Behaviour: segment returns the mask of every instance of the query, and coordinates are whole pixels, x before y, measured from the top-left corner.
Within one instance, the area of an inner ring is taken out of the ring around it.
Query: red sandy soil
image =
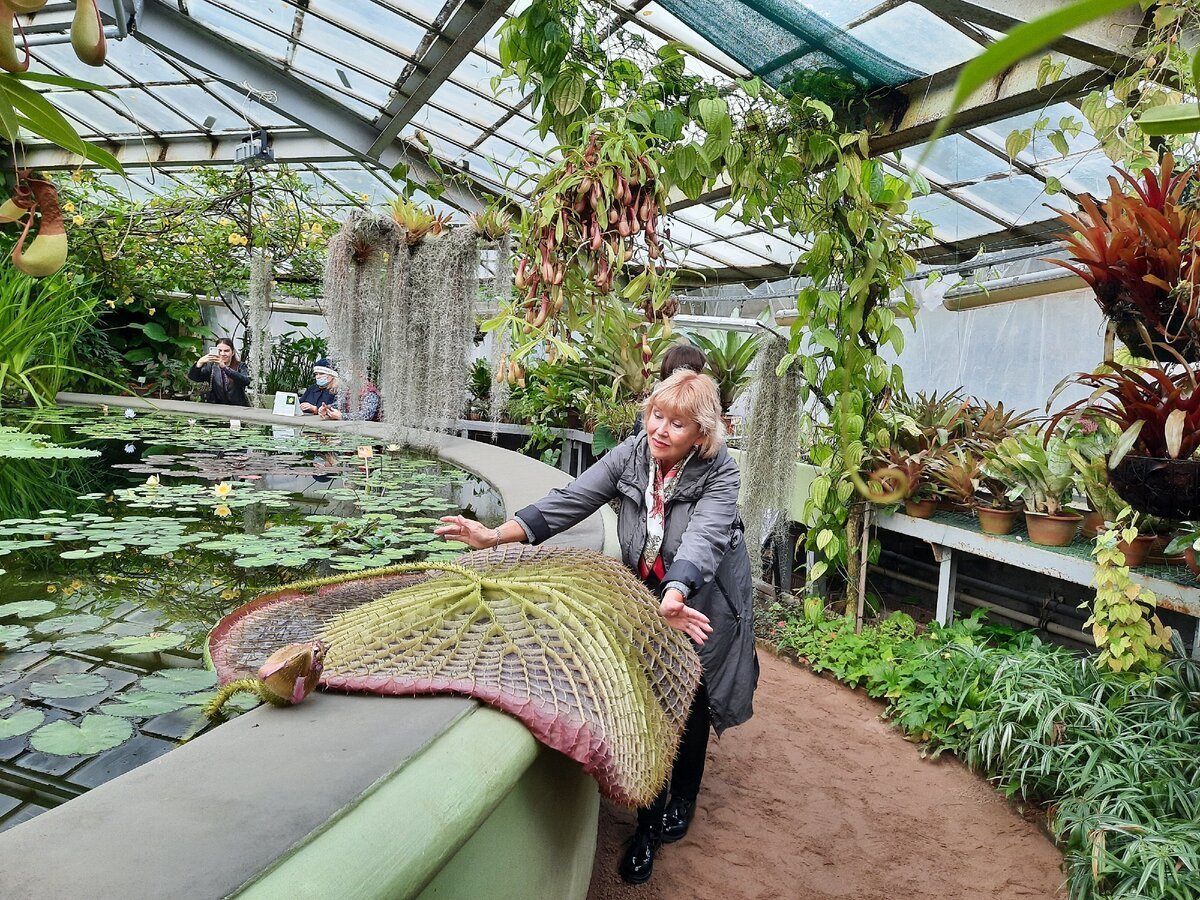
[[[1022,818],[991,786],[952,758],[922,759],[918,749],[879,717],[882,707],[871,698],[759,650],[762,671],[752,720],[710,743],[704,784],[692,828],[683,840],[660,849],[651,881],[638,887],[624,884],[616,873],[617,859],[636,821],[632,812],[603,803],[589,900],[834,900],[1015,900],[1019,898],[1062,898],[1061,854],[1035,824]]]

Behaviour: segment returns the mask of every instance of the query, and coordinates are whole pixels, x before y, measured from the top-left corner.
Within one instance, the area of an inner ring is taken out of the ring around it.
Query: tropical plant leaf
[[[7,717],[0,718],[0,741],[13,737],[28,733],[42,724],[45,718],[44,713],[39,710],[31,709],[22,709]]]
[[[30,738],[30,746],[38,751],[50,754],[65,756],[92,755],[117,746],[130,738],[133,732],[132,726],[127,720],[107,715],[95,714],[85,716],[78,726],[64,720],[53,722],[38,729]]]
[[[471,695],[517,716],[539,740],[582,763],[608,796],[624,804],[641,805],[654,797],[666,779],[699,677],[699,661],[689,639],[665,624],[654,598],[623,564],[593,552],[574,549],[511,547],[470,553],[447,565],[426,563],[295,585],[256,600],[224,618],[210,637],[210,655],[223,682],[254,675],[272,650],[295,641],[319,639],[328,646],[321,684],[336,690],[396,695],[454,693]]]
[[[66,675],[56,676],[53,682],[35,682],[29,687],[32,694],[45,699],[62,699],[83,697],[101,692],[109,686],[109,682],[102,676],[90,673],[75,673]]]

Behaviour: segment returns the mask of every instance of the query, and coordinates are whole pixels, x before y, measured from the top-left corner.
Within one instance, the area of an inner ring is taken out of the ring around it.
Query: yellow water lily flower
[[[221,504],[214,508],[214,514],[222,519],[230,516],[232,511],[227,505]]]
[[[46,592],[51,594],[56,593],[58,589],[57,585],[51,584],[46,585]]]
[[[231,484],[227,482],[222,482],[213,489],[217,497],[222,498],[229,496],[233,489]]]

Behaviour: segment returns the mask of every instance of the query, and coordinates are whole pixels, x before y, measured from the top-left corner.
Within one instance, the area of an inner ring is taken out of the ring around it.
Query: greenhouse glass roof
[[[35,70],[94,80],[112,89],[112,94],[93,94],[54,87],[47,94],[89,140],[105,142],[129,169],[129,191],[161,191],[196,165],[231,165],[235,148],[251,130],[268,130],[276,159],[304,171],[328,207],[384,202],[398,191],[387,172],[403,161],[417,182],[430,173],[416,144],[418,131],[428,138],[442,168],[463,174],[467,185],[451,187],[434,206],[472,210],[495,192],[522,196],[532,159],[551,153],[550,143],[538,139],[524,98],[514,83],[491,87],[499,72],[495,28],[528,0],[255,0],[114,0],[101,0],[110,34],[108,62],[100,69],[84,67],[63,42],[72,5],[51,1],[42,12],[22,19],[34,45]],[[897,172],[915,168],[953,82],[953,70],[1012,23],[1045,10],[1031,0],[683,0],[614,0],[608,35],[624,30],[655,44],[675,39],[694,48],[696,71],[716,78],[785,72],[829,59],[853,62],[877,83],[897,82],[910,107],[876,146]],[[989,249],[1043,241],[1056,227],[1047,204],[1070,207],[1074,194],[1101,189],[1110,166],[1087,131],[1072,139],[1066,156],[1039,138],[1010,162],[1004,148],[1006,136],[1042,116],[1082,118],[1071,104],[1126,51],[1110,26],[1063,39],[1063,74],[1040,88],[1019,64],[988,99],[963,112],[961,132],[942,139],[920,163],[932,191],[912,204],[934,227],[926,258],[952,261]],[[764,233],[715,214],[727,199],[718,192],[693,203],[682,199],[672,207],[672,241],[683,249],[680,263],[735,282],[785,274],[803,244],[785,233]],[[68,168],[78,163],[54,147],[32,146],[24,161],[36,168]],[[774,53],[762,53],[762,33],[779,42]],[[133,15],[133,27],[124,39],[117,24]],[[1047,179],[1063,190],[1048,197]],[[720,27],[736,19],[745,27]]]

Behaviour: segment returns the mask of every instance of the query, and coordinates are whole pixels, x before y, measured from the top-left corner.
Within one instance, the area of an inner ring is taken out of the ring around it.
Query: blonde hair
[[[724,443],[725,433],[719,391],[715,382],[710,376],[699,374],[685,368],[677,371],[657,386],[643,404],[643,419],[648,423],[652,410],[657,409],[667,415],[683,419],[690,419],[698,423],[703,440],[699,447],[702,458],[713,458]]]

